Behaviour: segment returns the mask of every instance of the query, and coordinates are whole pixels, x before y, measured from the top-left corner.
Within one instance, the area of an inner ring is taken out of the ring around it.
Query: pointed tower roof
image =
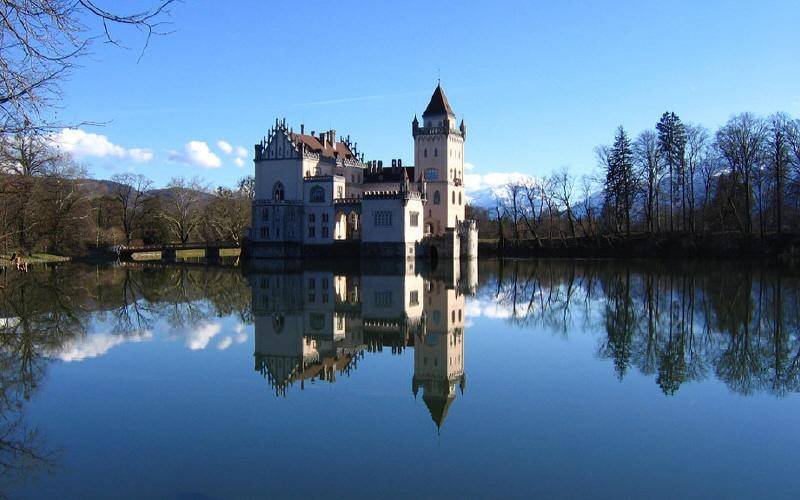
[[[436,88],[427,107],[423,113],[423,117],[430,115],[442,115],[444,114],[455,115],[451,108],[442,88],[438,83]]]
[[[438,397],[436,396],[430,397],[423,395],[423,399],[430,413],[431,417],[439,430],[442,427],[446,418],[448,411],[454,399],[453,397]]]

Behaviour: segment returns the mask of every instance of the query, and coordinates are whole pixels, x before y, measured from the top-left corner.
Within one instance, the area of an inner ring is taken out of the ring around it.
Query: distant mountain
[[[115,188],[121,184],[110,180],[106,180],[85,178],[78,181],[88,195],[89,199],[100,198],[106,196],[113,196]],[[151,196],[164,200],[170,198],[170,191],[164,187],[159,189],[153,189],[148,192]],[[201,191],[201,199],[206,202],[210,201],[214,195],[205,191]]]
[[[490,210],[497,206],[497,200],[508,200],[508,194],[505,186],[486,186],[475,190],[466,192],[468,203],[474,206]]]

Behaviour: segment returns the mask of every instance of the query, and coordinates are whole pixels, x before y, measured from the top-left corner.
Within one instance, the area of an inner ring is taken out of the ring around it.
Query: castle
[[[473,258],[477,256],[477,231],[475,222],[465,218],[464,169],[464,149],[466,126],[463,120],[456,126],[456,117],[441,86],[437,85],[420,123],[415,115],[412,124],[412,136],[414,140],[414,166],[404,166],[401,159],[393,159],[390,166],[380,161],[368,161],[349,137],[337,138],[335,130],[307,133],[304,126],[297,132],[287,126],[285,120],[277,120],[264,139],[255,146],[255,196],[253,204],[249,251],[252,257],[292,257],[359,254],[363,256],[413,258],[419,256],[458,258]]]

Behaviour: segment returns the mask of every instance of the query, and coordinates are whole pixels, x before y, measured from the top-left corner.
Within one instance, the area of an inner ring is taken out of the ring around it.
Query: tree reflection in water
[[[674,395],[684,383],[704,379],[712,374],[737,393],[748,394],[765,391],[779,396],[800,390],[800,347],[798,299],[799,273],[790,269],[769,267],[750,262],[713,263],[709,262],[682,263],[655,261],[622,262],[606,261],[537,260],[533,261],[481,261],[479,275],[482,279],[477,301],[494,301],[506,312],[510,323],[522,327],[539,326],[566,336],[573,330],[601,326],[605,332],[598,348],[598,356],[612,360],[616,376],[622,379],[633,366],[644,374],[652,376],[665,394]]]
[[[174,326],[190,326],[217,316],[237,315],[244,323],[250,320],[250,294],[243,274],[238,269],[226,268],[185,267],[151,268],[144,266],[118,267],[95,267],[75,265],[55,267],[36,267],[23,274],[8,270],[0,272],[0,481],[4,483],[14,482],[37,471],[53,469],[60,454],[57,448],[48,446],[43,435],[24,421],[25,407],[46,374],[47,364],[64,354],[64,350],[87,336],[93,320],[111,320],[114,335],[124,338],[136,336],[153,328],[157,321],[164,320]]]

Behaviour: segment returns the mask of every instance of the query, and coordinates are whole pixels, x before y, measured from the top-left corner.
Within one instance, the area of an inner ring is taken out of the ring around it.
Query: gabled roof
[[[454,115],[448,101],[440,84],[438,84],[427,107],[423,113],[423,117],[430,115],[443,115],[445,114]]]
[[[305,134],[291,133],[290,136],[293,141],[297,143],[304,143],[308,149],[316,153],[322,154],[323,156],[332,157],[335,153],[341,158],[350,159],[354,159],[355,156],[346,143],[342,142],[329,143],[325,146],[320,142],[319,138],[312,135]]]

